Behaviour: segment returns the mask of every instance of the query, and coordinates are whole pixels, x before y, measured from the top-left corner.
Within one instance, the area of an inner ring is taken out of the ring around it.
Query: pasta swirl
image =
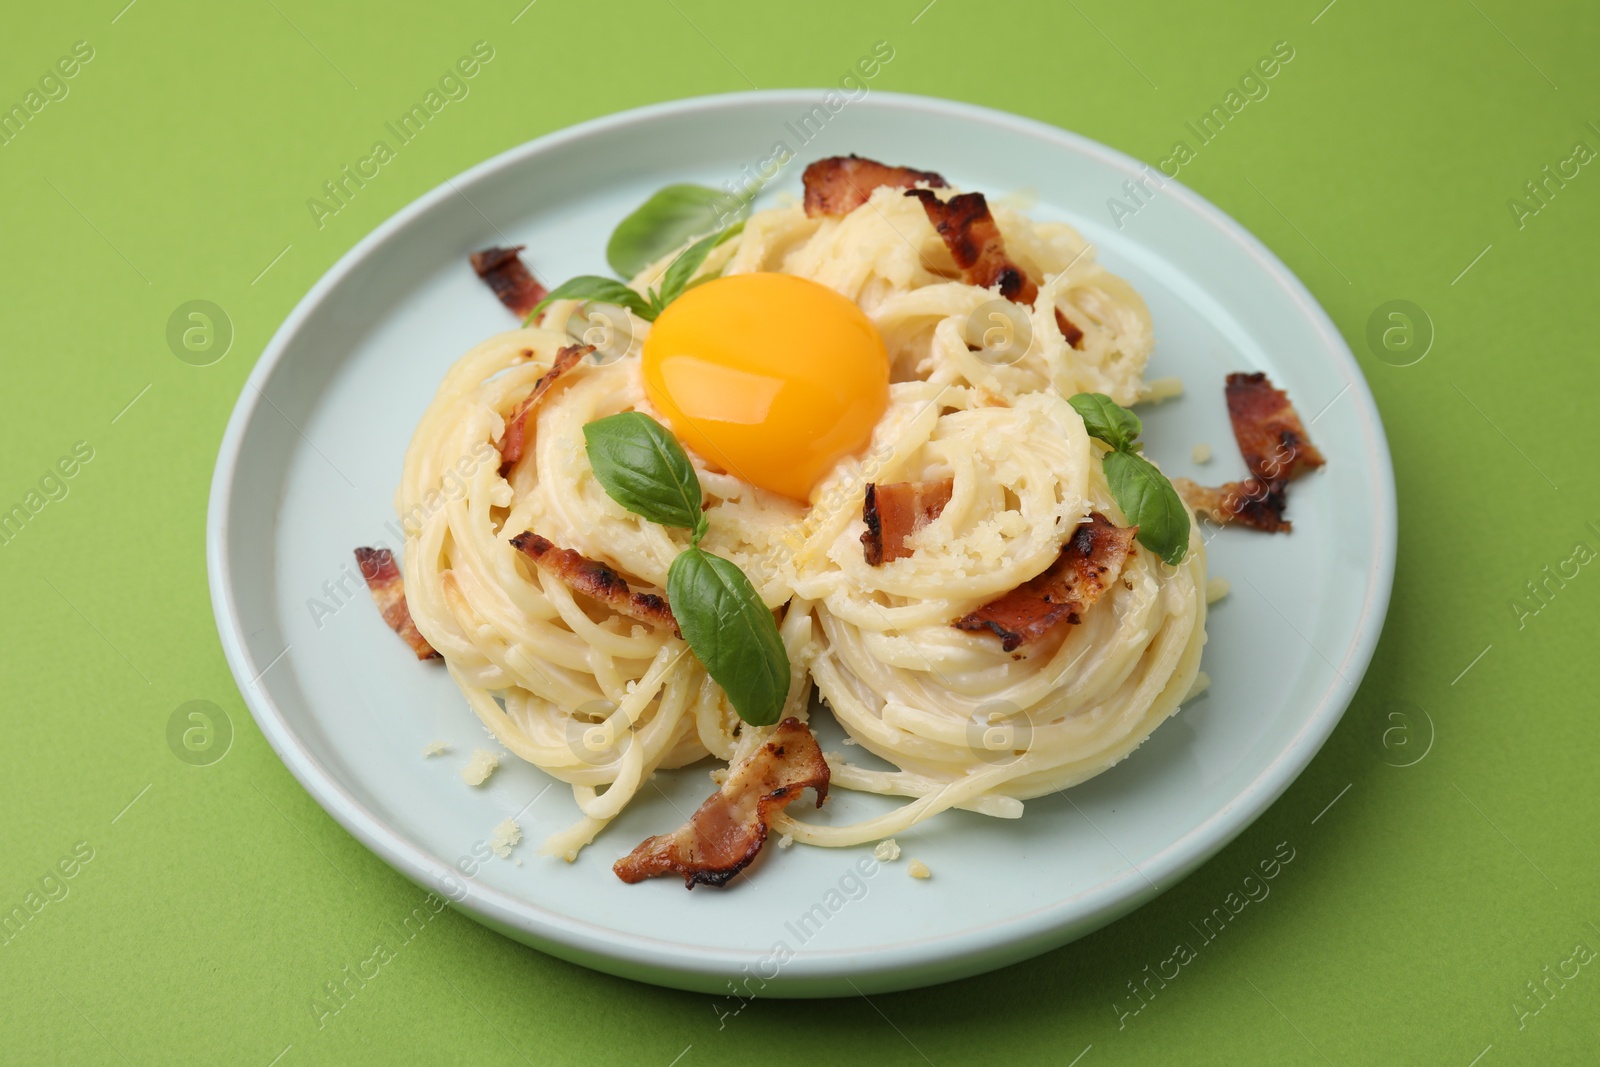
[[[950,806],[1017,818],[1025,800],[1080,782],[1122,759],[1176,708],[1194,683],[1205,638],[1205,555],[1197,533],[1178,567],[1137,549],[1107,593],[1081,620],[1015,655],[989,634],[958,631],[951,622],[1040,574],[1092,511],[1126,526],[1100,468],[1103,451],[1065,398],[1081,391],[1102,391],[1124,405],[1139,400],[1152,339],[1149,313],[1133,289],[1095,263],[1092,248],[1067,224],[1035,222],[1002,206],[994,212],[1013,258],[1042,281],[1034,308],[1018,308],[1028,343],[1016,359],[994,360],[968,336],[997,295],[964,282],[916,199],[882,188],[844,218],[809,219],[797,205],[758,213],[701,268],[704,273],[785,272],[820,282],[854,301],[876,324],[891,357],[890,401],[865,453],[840,461],[803,507],[692,457],[707,498],[705,548],[738,564],[769,608],[782,609],[780,632],[794,669],[785,714],[806,718],[813,686],[853,741],[897,769],[877,770],[828,754],[835,786],[910,799],[887,814],[847,827],[779,815],[774,827],[809,845],[848,846],[896,833]],[[508,540],[527,529],[620,571],[631,584],[660,590],[689,533],[653,524],[617,505],[593,476],[582,427],[617,411],[652,411],[643,387],[638,352],[651,324],[630,314],[609,359],[588,358],[558,378],[531,415],[528,450],[507,471],[465,461],[502,440],[509,418],[585,323],[574,301],[555,302],[540,327],[514,330],[479,344],[448,371],[407,449],[396,505],[406,529],[404,580],[411,615],[485,726],[514,754],[570,785],[582,819],[546,840],[544,851],[572,859],[633,799],[653,772],[746,752],[763,731],[744,725],[680,637],[607,610],[535,568]],[[949,478],[952,495],[935,521],[911,536],[911,555],[871,567],[861,551],[866,484]],[[1061,336],[1057,310],[1083,331],[1077,348]],[[663,260],[631,283],[641,293],[665,268]],[[443,494],[447,477],[465,482],[464,492]]]

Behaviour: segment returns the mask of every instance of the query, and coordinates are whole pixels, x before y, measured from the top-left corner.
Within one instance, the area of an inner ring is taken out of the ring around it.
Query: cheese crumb
[[[777,847],[781,849],[789,849],[793,844],[794,838],[789,834],[782,834],[777,842]]]
[[[1168,376],[1149,380],[1140,390],[1139,402],[1157,404],[1183,395],[1184,387],[1181,378]]]
[[[1206,601],[1208,605],[1216,602],[1229,594],[1232,585],[1223,577],[1213,576],[1208,579],[1206,590]]]
[[[892,837],[881,841],[874,847],[874,856],[879,860],[885,862],[891,862],[898,859],[901,854],[901,849]]]
[[[1191,454],[1193,462],[1197,464],[1205,464],[1210,462],[1212,458],[1212,450],[1208,443],[1197,443],[1192,447]]]
[[[919,860],[911,860],[908,865],[907,872],[913,878],[921,880],[925,880],[931,878],[931,872],[927,865]]]
[[[482,749],[475,749],[468,765],[461,770],[461,778],[469,785],[478,786],[483,784],[497,768],[499,764],[499,756]]]
[[[514,818],[507,818],[495,827],[490,840],[490,844],[495,855],[503,859],[510,857],[513,849],[522,839],[522,834],[520,826]]]
[[[447,742],[440,740],[435,740],[426,745],[422,751],[423,758],[428,758],[444,754],[448,752],[450,747]]]

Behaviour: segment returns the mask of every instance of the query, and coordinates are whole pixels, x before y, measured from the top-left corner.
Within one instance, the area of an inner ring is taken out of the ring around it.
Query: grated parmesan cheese
[[[1197,443],[1192,447],[1191,454],[1193,462],[1197,464],[1205,464],[1210,462],[1212,458],[1212,450],[1208,443]]]
[[[793,844],[794,840],[791,834],[782,834],[777,841],[777,847],[780,849],[789,849]]]
[[[1183,395],[1184,388],[1182,379],[1168,376],[1149,380],[1140,390],[1138,402],[1158,404]]]
[[[472,786],[480,786],[492,775],[499,765],[499,756],[482,749],[475,749],[469,763],[460,771],[463,781]]]
[[[890,862],[897,860],[901,854],[901,849],[892,837],[881,841],[874,847],[874,855],[879,861]]]
[[[507,818],[495,827],[490,839],[490,844],[495,855],[503,859],[509,858],[513,849],[522,839],[522,834],[520,826],[514,818]]]
[[[926,864],[919,860],[911,860],[908,865],[907,872],[911,877],[921,880],[925,880],[931,878],[931,871]]]
[[[422,751],[423,758],[427,758],[442,755],[448,752],[450,747],[445,741],[439,740],[434,740],[425,746]]]

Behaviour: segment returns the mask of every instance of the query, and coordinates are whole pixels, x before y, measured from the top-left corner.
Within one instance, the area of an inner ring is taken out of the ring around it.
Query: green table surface
[[[1600,15],[1591,5],[1480,0],[1188,5],[912,0],[759,5],[707,0],[437,4],[98,0],[0,12],[0,105],[28,112],[0,138],[0,511],[24,505],[29,521],[0,542],[0,637],[6,741],[0,788],[0,1061],[9,1064],[596,1062],[688,1067],[711,1062],[1468,1064],[1596,1062],[1600,1023],[1600,883],[1596,867],[1596,610],[1600,603],[1595,241],[1600,232]],[[1341,726],[1285,796],[1218,857],[1145,908],[1077,943],[1001,972],[918,992],[821,1002],[735,1001],[641,986],[547,958],[447,910],[334,1014],[315,999],[392,932],[423,894],[348,836],[299,788],[257,731],[227,670],[214,629],[203,559],[208,485],[221,433],[247,373],[278,323],[333,261],[394,211],[462,169],[524,140],[623,108],[726,90],[834,85],[880,39],[895,50],[872,87],[964,99],[1045,120],[1156,163],[1280,41],[1295,56],[1179,174],[1263,239],[1306,281],[1351,343],[1377,397],[1393,449],[1402,517],[1394,600],[1374,663]],[[305,201],[478,40],[496,52],[460,100],[320,229]],[[176,359],[166,334],[173,310],[195,298],[220,305],[236,332],[226,357],[206,367]],[[168,720],[191,699],[218,704],[235,734],[224,758],[201,766],[176,758]],[[1283,841],[1296,858],[1214,941],[1194,927]],[[1151,980],[1181,941],[1195,954],[1170,981]]]

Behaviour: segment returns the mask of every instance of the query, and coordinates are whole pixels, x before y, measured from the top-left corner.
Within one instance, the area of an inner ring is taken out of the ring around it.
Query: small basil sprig
[[[744,224],[741,220],[718,232],[702,238],[685,248],[668,266],[664,272],[658,290],[652,291],[649,298],[657,314],[689,288],[704,281],[712,280],[712,276],[691,280],[712,250],[743,231]]]
[[[668,599],[683,636],[714,680],[723,688],[741,719],[759,727],[776,723],[787,698],[790,680],[790,661],[773,617],[740,567],[726,559],[693,546],[676,557],[668,574]]]
[[[1134,443],[1142,432],[1142,422],[1135,413],[1117,404],[1106,395],[1098,393],[1080,393],[1071,398],[1069,402],[1081,416],[1090,435],[1110,445],[1117,451],[1135,451],[1139,448]]]
[[[701,505],[702,493],[695,470],[679,443],[661,424],[640,412],[625,412],[586,424],[583,428],[589,462],[601,484],[615,501],[640,516],[662,525],[692,529],[696,543],[704,534],[708,523]]]
[[[629,309],[642,318],[653,320],[655,316],[646,299],[621,281],[601,276],[581,275],[568,280],[550,292],[531,312],[526,322],[531,324],[551,302],[563,299],[573,299],[614,304]]]
[[[1083,420],[1088,434],[1113,448],[1103,459],[1103,468],[1111,494],[1130,522],[1138,526],[1137,541],[1172,565],[1182,562],[1190,541],[1190,518],[1170,480],[1140,454],[1142,423],[1139,417],[1101,393],[1079,393],[1068,400]]]
[[[542,299],[525,320],[525,324],[532,324],[553,300],[572,299],[610,303],[624,307],[646,321],[653,321],[667,305],[687,290],[714,277],[693,278],[713,249],[742,232],[744,224],[742,219],[690,244],[669,263],[657,287],[642,295],[620,280],[596,275],[581,275],[564,282]],[[654,197],[614,230],[607,257],[619,274],[632,275],[699,230],[685,230],[683,217],[663,211],[655,221],[660,231],[645,232],[650,219],[640,220],[641,214],[654,202]],[[633,265],[642,248],[659,248],[631,272],[620,267]],[[617,245],[619,233],[625,237],[621,255],[614,254],[612,246]]]
[[[709,187],[691,184],[673,184],[660,189],[618,225],[611,235],[606,250],[609,266],[621,277],[633,277],[650,264],[697,235],[713,231],[724,220],[730,195]]]
[[[598,481],[615,502],[651,521],[692,531],[691,546],[675,558],[668,572],[668,600],[683,637],[714,680],[721,685],[741,719],[756,726],[775,724],[788,695],[791,665],[773,617],[744,573],[732,562],[697,547],[708,529],[698,477],[680,444],[663,426],[640,412],[624,412],[584,425],[587,455]]]

